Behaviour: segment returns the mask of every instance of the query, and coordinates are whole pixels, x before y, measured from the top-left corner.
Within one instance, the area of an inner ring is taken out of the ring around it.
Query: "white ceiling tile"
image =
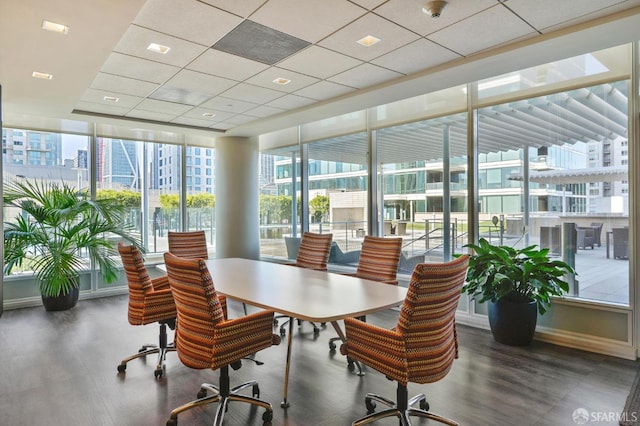
[[[434,33],[428,36],[429,39],[450,49],[462,55],[467,56],[492,47],[500,45],[535,32],[531,27],[502,5],[498,5]]]
[[[422,12],[422,8],[429,1],[425,0],[391,0],[374,10],[376,13],[388,19],[421,35],[426,35],[458,22],[497,4],[497,0],[460,0],[450,1],[439,18],[434,19]],[[408,13],[410,7],[414,10]]]
[[[368,14],[318,43],[319,45],[345,54],[362,60],[367,61],[387,53],[395,49],[418,39],[418,35],[372,13]],[[356,42],[369,35],[379,38],[381,41],[373,45],[367,47]]]
[[[251,84],[276,90],[287,92],[293,92],[320,81],[318,79],[294,72],[276,67],[272,67],[246,80],[245,82]],[[285,85],[281,85],[273,82],[274,80],[279,78],[283,78],[291,81]]]
[[[582,0],[578,1],[572,0],[538,0],[535,2],[524,0],[510,0],[507,4],[509,8],[534,27],[540,30],[557,25],[566,21],[577,21],[581,16],[588,15],[594,12],[605,10],[610,7],[625,2],[621,0]]]
[[[228,130],[233,128],[237,126],[236,125],[231,123],[219,122],[215,122],[211,127],[216,129],[223,130]]]
[[[102,72],[145,81],[155,83],[162,83],[167,80],[179,70],[180,68],[122,54],[114,52],[109,55],[101,70]]]
[[[211,120],[193,118],[189,117],[182,116],[174,118],[171,122],[174,123],[191,126],[204,127],[208,128],[213,125]]]
[[[287,69],[315,77],[324,79],[345,71],[363,63],[357,59],[317,46],[313,45],[290,57],[278,63],[278,67]]]
[[[221,111],[225,111],[237,114],[242,113],[246,111],[256,107],[258,104],[225,97],[218,96],[200,105],[201,108],[205,108],[213,110],[214,112]]]
[[[361,89],[373,85],[394,79],[402,76],[402,74],[367,63],[330,78],[329,80],[337,83]]]
[[[144,120],[148,120],[162,122],[169,122],[178,116],[177,115],[140,110],[133,110],[124,115],[127,117],[135,118]]]
[[[131,25],[115,47],[113,51],[154,61],[176,66],[183,67],[207,49],[207,47],[134,25]],[[163,54],[149,50],[148,47],[152,43],[156,43],[171,48],[166,54]]]
[[[367,12],[360,7],[347,1],[341,0],[270,0],[253,15],[251,16],[251,20],[309,42],[314,43],[331,34],[350,22]]]
[[[379,6],[380,4],[384,3],[389,0],[350,0],[354,3],[355,3],[368,10],[372,10]]]
[[[240,1],[236,0],[201,0],[205,3],[212,5],[221,9],[240,16],[244,17],[248,17],[259,7],[266,1],[264,0],[244,0]]]
[[[236,114],[235,113],[222,111],[215,109],[208,108],[196,107],[183,114],[184,117],[199,119],[203,119],[207,120],[211,123],[219,121],[222,121]],[[213,117],[205,117],[201,114],[205,113],[213,113],[216,115]]]
[[[318,100],[325,100],[351,92],[355,92],[355,88],[346,86],[328,81],[322,81],[298,91],[294,94]]]
[[[170,102],[166,102],[158,100],[152,99],[145,99],[136,107],[136,111],[137,110],[147,111],[160,113],[165,113],[173,115],[181,115],[190,110],[192,106]]]
[[[208,49],[206,51],[187,66],[187,68],[193,70],[230,79],[237,81],[242,81],[270,67],[265,64],[247,59],[214,49]]]
[[[242,18],[216,8],[196,0],[180,0],[179,5],[173,0],[148,0],[134,20],[135,24],[203,45],[210,46],[241,22]]]
[[[130,109],[130,108],[113,105],[107,105],[88,102],[80,101],[75,106],[76,110],[87,111],[102,114],[121,116],[125,115]]]
[[[371,63],[405,74],[412,74],[423,70],[452,60],[461,56],[444,48],[428,40],[420,39],[416,41],[371,61]]]
[[[112,106],[127,108],[132,109],[145,98],[123,94],[114,94],[113,92],[91,89],[87,89],[81,99],[83,101]],[[117,102],[103,100],[107,96],[113,97],[114,96],[118,98]]]
[[[168,86],[184,89],[190,91],[207,93],[214,96],[232,87],[238,83],[235,81],[199,72],[188,70],[182,70],[164,84]]]
[[[159,87],[159,84],[139,80],[106,73],[99,72],[91,85],[91,88],[108,91],[115,93],[122,93],[136,96],[145,97]]]
[[[270,116],[286,111],[283,109],[269,106],[264,105],[257,107],[246,112],[245,113],[246,115],[261,118]]]
[[[308,98],[291,94],[289,94],[268,103],[265,105],[288,110],[297,108],[311,104],[316,100]]]
[[[220,95],[230,98],[260,104],[267,103],[284,95],[284,92],[269,89],[253,85],[241,83],[224,92]]]
[[[237,125],[243,124],[256,120],[256,117],[248,116],[239,114],[232,117],[224,121],[226,123]]]

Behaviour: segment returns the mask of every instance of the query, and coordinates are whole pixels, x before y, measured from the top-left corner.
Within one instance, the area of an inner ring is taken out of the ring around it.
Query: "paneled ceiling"
[[[540,39],[609,16],[639,15],[640,0],[450,0],[438,20],[422,12],[425,1],[409,0],[103,0],[3,1],[0,7],[0,82],[3,92],[5,123],[20,122],[26,116],[37,126],[38,117],[156,125],[169,130],[177,128],[203,130],[214,135],[224,134],[250,136],[347,111],[391,101],[430,90],[423,82],[433,70],[441,70],[527,40]],[[55,34],[40,29],[44,19],[70,26],[68,35]],[[356,41],[371,35],[381,40],[368,48]],[[170,48],[165,55],[147,49],[151,42]],[[31,78],[34,70],[53,75],[51,81]],[[461,81],[472,75],[455,75]],[[478,76],[489,70],[477,68]],[[449,84],[445,77],[439,85]]]

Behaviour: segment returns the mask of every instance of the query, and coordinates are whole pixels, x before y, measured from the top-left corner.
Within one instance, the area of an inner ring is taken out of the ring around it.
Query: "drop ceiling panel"
[[[342,29],[334,34],[319,42],[320,46],[335,50],[364,61],[367,61],[387,53],[393,50],[418,39],[420,36],[372,13],[368,14]],[[373,45],[367,47],[356,42],[369,35],[380,39],[381,41]]]
[[[424,36],[447,27],[493,6],[497,5],[497,0],[450,0],[448,4],[439,18],[434,19],[422,12],[422,8],[429,0],[390,0],[375,10],[375,13],[380,15],[412,31]],[[414,9],[409,13],[410,7]]]
[[[93,89],[87,89],[81,99],[83,101],[111,106],[115,106],[125,108],[133,108],[143,100],[144,98],[136,96],[121,94],[117,96],[118,100],[117,102],[104,100],[105,97],[113,97],[113,92]]]
[[[371,63],[405,74],[411,74],[455,59],[461,56],[437,44],[425,39],[420,39],[371,61]]]
[[[101,72],[99,72],[91,85],[91,88],[108,91],[118,94],[127,94],[141,97],[145,97],[159,87],[159,84],[139,80]]]
[[[402,74],[367,63],[333,77],[329,80],[340,84],[358,88],[360,89],[394,79],[402,76]]]
[[[241,83],[226,91],[221,94],[222,96],[230,98],[258,104],[266,103],[276,99],[284,95],[284,92],[269,89],[244,83]]]
[[[256,117],[238,114],[224,121],[226,123],[236,125],[244,124],[252,121],[256,120]]]
[[[136,118],[139,119],[152,121],[163,122],[170,122],[178,116],[176,115],[165,113],[159,113],[150,111],[140,110],[132,110],[126,114],[126,117]]]
[[[357,90],[354,88],[324,80],[296,92],[295,94],[317,100],[325,100]]]
[[[236,114],[231,112],[226,112],[218,110],[214,111],[208,108],[196,107],[186,112],[182,117],[198,119],[203,119],[211,123],[225,120]],[[215,116],[207,118],[202,116],[205,113],[215,113]]]
[[[101,114],[114,115],[118,115],[118,116],[126,114],[131,108],[118,106],[114,104],[106,104],[94,103],[83,101],[79,101],[75,106],[76,110],[91,112]]]
[[[243,17],[246,18],[248,17],[258,8],[266,1],[264,0],[240,0],[242,1],[234,0],[201,0],[205,3],[209,4],[218,8]]]
[[[264,105],[257,107],[246,112],[245,114],[250,116],[264,118],[262,117],[267,117],[284,111],[284,109],[277,108],[269,106]]]
[[[172,123],[175,123],[185,125],[200,127],[215,127],[213,122],[210,120],[193,118],[184,116],[180,116],[172,120]]]
[[[295,108],[299,108],[304,106],[309,105],[315,102],[316,100],[305,97],[289,94],[268,103],[266,105],[287,110]]]
[[[268,68],[268,65],[224,52],[212,49],[208,49],[186,67],[189,69],[210,74],[238,81],[242,81]]]
[[[134,24],[168,34],[206,46],[210,46],[232,29],[242,22],[242,18],[196,0],[181,0],[177,2],[173,0],[148,0],[136,18]]]
[[[165,113],[173,115],[181,115],[193,108],[191,106],[177,103],[169,102],[162,101],[153,99],[144,99],[136,108],[136,110],[140,110],[149,111],[157,113]]]
[[[170,102],[193,106],[199,105],[212,97],[212,95],[206,93],[193,91],[167,85],[163,85],[147,98],[157,100]]]
[[[211,109],[215,112],[220,111],[224,111],[233,113],[237,114],[242,113],[258,106],[258,104],[225,97],[218,96],[202,104],[200,107],[205,108]]]
[[[380,5],[381,4],[388,0],[350,0],[354,3],[355,3],[368,10],[372,10]]]
[[[428,36],[430,40],[445,46],[458,53],[465,56],[500,45],[521,37],[537,34],[530,26],[503,6],[498,5],[457,23],[447,27]]]
[[[183,67],[194,59],[207,49],[207,47],[134,25],[132,25],[125,33],[119,43],[115,46],[114,51],[150,60],[180,67]],[[148,46],[152,43],[154,43],[171,48],[168,52],[164,54],[148,50]]]
[[[322,79],[324,79],[345,71],[363,63],[362,61],[315,45],[313,45],[282,61],[278,65],[278,67],[294,71]]]
[[[350,2],[342,0],[270,0],[250,17],[254,21],[307,41],[315,43],[329,35],[366,13],[364,9]]]
[[[294,72],[276,67],[272,67],[246,80],[246,83],[252,84],[270,89],[274,89],[290,93],[301,89],[319,81],[318,79]],[[280,78],[282,78],[290,80],[290,82],[284,85],[275,83],[273,81]]]
[[[206,93],[214,96],[232,87],[238,83],[235,81],[198,72],[189,70],[182,70],[165,83],[169,86],[181,88],[190,91]]]
[[[640,4],[638,1],[608,0],[586,0],[574,1],[538,0],[534,2],[526,0],[509,0],[508,7],[537,29],[541,30],[550,27],[572,20],[579,20],[579,17],[603,10],[615,5],[623,3],[633,3]]]
[[[114,52],[110,54],[107,60],[101,70],[102,72],[145,81],[153,83],[163,83],[180,70],[178,67],[159,63]]]

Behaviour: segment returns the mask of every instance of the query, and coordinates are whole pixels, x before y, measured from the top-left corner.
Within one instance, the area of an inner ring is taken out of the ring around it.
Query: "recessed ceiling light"
[[[216,113],[206,112],[202,114],[202,116],[210,118],[215,117]]]
[[[367,36],[357,41],[357,43],[358,43],[364,46],[369,47],[381,41],[381,39],[371,35],[367,35]]]
[[[119,98],[118,97],[108,96],[104,96],[104,98],[102,98],[106,101],[113,102],[118,102],[119,100]]]
[[[281,85],[285,85],[291,82],[291,80],[290,79],[282,78],[277,78],[272,82]]]
[[[61,24],[53,22],[47,20],[43,20],[42,23],[42,29],[49,31],[56,32],[62,34],[66,34],[68,33],[70,28],[68,26]]]
[[[151,43],[147,48],[148,50],[159,53],[164,54],[168,53],[170,49],[170,47],[161,45],[156,43]]]
[[[32,73],[32,77],[42,79],[50,80],[54,77],[50,74],[39,72],[35,71]]]

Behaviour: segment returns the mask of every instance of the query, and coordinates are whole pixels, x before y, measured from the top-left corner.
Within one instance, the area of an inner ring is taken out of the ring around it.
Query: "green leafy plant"
[[[480,239],[478,244],[469,244],[464,246],[473,249],[474,253],[470,256],[466,282],[461,290],[480,302],[492,301],[494,303],[501,299],[517,302],[525,302],[536,301],[539,314],[545,314],[550,304],[552,296],[561,296],[569,291],[569,283],[564,280],[565,274],[575,274],[574,269],[565,262],[558,260],[551,260],[548,255],[549,248],[539,249],[534,245],[519,249],[506,246],[498,246],[490,244],[486,239]]]
[[[78,286],[79,272],[88,269],[90,259],[97,265],[104,281],[108,283],[117,279],[119,270],[117,262],[118,253],[113,240],[116,236],[141,248],[139,241],[130,235],[130,229],[123,221],[124,206],[112,197],[92,201],[87,191],[79,191],[63,182],[35,181],[24,180],[5,184],[3,201],[5,206],[20,209],[13,219],[4,223],[4,251],[5,273],[10,274],[14,268],[20,268],[23,264],[34,272],[38,288],[43,296],[56,296],[68,294],[71,289]]]

